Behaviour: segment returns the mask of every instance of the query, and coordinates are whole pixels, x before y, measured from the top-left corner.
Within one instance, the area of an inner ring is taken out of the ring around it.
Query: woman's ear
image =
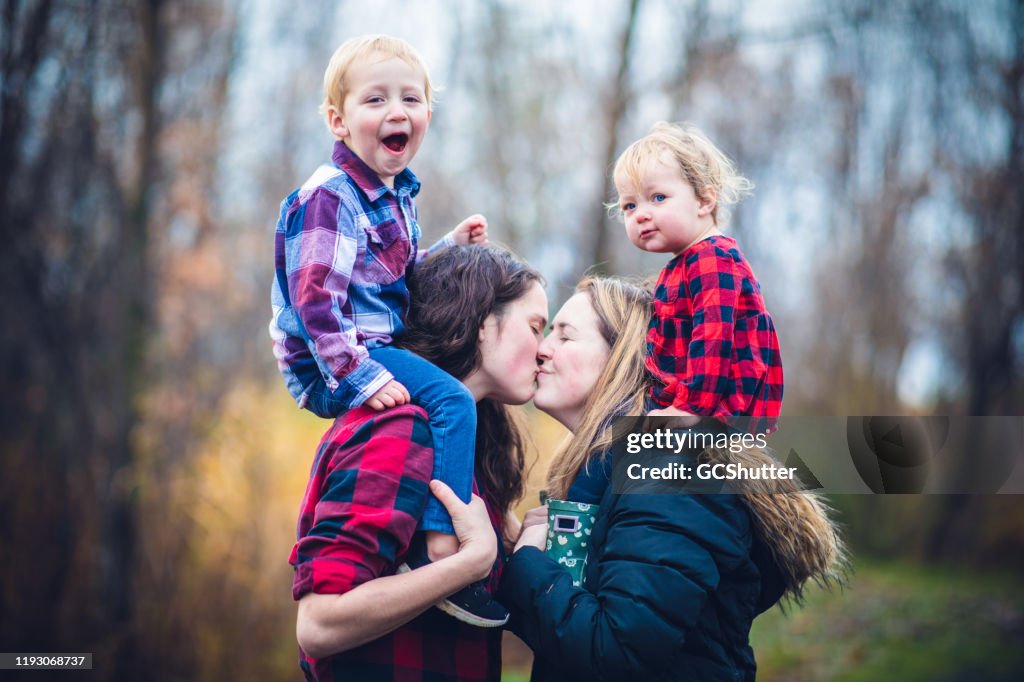
[[[704,217],[713,213],[717,203],[717,190],[712,186],[705,186],[698,197],[698,217]]]
[[[500,335],[500,331],[498,318],[492,312],[485,319],[479,330],[478,341],[481,347],[488,342],[493,342],[496,337]],[[491,329],[494,331],[487,331]]]

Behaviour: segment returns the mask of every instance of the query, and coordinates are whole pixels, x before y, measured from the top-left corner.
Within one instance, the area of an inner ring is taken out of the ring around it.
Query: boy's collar
[[[344,171],[366,195],[372,201],[376,201],[390,190],[380,179],[378,175],[342,141],[336,140],[332,156],[333,162]],[[412,197],[419,193],[420,183],[418,179],[409,168],[406,168],[394,178],[394,194],[408,193]]]

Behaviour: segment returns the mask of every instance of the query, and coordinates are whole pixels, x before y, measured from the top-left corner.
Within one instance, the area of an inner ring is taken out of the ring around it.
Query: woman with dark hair
[[[432,438],[424,410],[414,405],[402,405],[378,413],[363,407],[341,415],[323,437],[316,456],[302,506],[296,542],[290,560],[295,569],[293,596],[298,602],[297,630],[301,666],[309,680],[382,680],[405,679],[458,680],[497,680],[500,676],[500,630],[471,627],[430,606],[459,589],[490,576],[490,586],[496,585],[502,564],[500,540],[518,534],[518,523],[509,519],[508,509],[522,495],[523,441],[506,406],[525,403],[532,397],[537,368],[536,355],[546,322],[547,302],[539,274],[506,250],[491,246],[452,247],[419,265],[410,284],[411,307],[407,332],[398,342],[460,379],[477,401],[475,489],[479,492],[467,506],[439,481],[428,483],[432,468]],[[436,494],[450,512],[461,544],[458,553],[406,573],[395,574],[410,546],[418,518],[430,493]]]
[[[830,581],[843,564],[843,547],[821,501],[784,481],[781,488],[739,486],[732,494],[699,494],[686,491],[658,494],[615,494],[610,482],[612,425],[619,417],[642,414],[650,379],[644,367],[643,344],[650,318],[651,296],[647,290],[615,278],[586,278],[554,318],[551,332],[539,348],[540,369],[534,403],[571,431],[549,468],[547,487],[551,498],[599,505],[588,537],[582,585],[575,585],[569,572],[545,554],[548,532],[544,508],[528,511],[519,542],[503,573],[498,599],[513,613],[508,626],[535,651],[532,681],[751,680],[756,669],[748,638],[752,620],[786,594],[798,599],[807,580]],[[739,452],[712,449],[687,454],[696,460],[755,468],[773,462],[765,452],[753,448]]]

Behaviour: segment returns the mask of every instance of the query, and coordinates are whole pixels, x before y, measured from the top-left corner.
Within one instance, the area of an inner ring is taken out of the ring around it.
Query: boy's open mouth
[[[386,136],[382,141],[384,145],[391,151],[397,153],[401,153],[405,148],[408,142],[408,135],[402,133]]]

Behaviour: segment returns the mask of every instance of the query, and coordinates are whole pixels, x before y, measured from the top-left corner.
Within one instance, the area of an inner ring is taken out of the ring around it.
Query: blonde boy
[[[335,51],[325,73],[322,113],[335,139],[331,163],[322,166],[283,202],[275,238],[275,278],[272,289],[273,316],[270,327],[275,356],[288,388],[298,404],[327,419],[356,408],[382,410],[414,400],[428,411],[434,443],[434,477],[444,481],[467,503],[471,495],[476,424],[476,403],[462,383],[413,353],[390,345],[403,330],[410,300],[406,276],[424,256],[451,245],[487,242],[487,222],[480,214],[467,218],[424,254],[417,250],[420,231],[414,199],[421,185],[408,166],[417,153],[430,125],[433,91],[427,67],[415,49],[400,39],[378,35],[350,39]],[[426,531],[427,544],[410,552],[406,561],[413,566],[454,553],[459,546],[448,513],[437,500],[430,496],[418,529]],[[501,625],[508,612],[487,597],[482,601],[477,590],[468,588],[440,606],[465,621],[484,626]]]

